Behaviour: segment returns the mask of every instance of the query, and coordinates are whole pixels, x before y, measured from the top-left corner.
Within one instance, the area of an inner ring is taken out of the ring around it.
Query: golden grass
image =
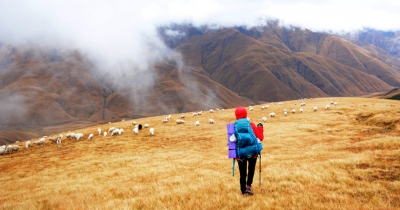
[[[255,122],[261,121],[263,115],[269,119],[264,125],[265,138],[263,143],[262,160],[261,186],[259,186],[259,162],[257,163],[253,186],[254,196],[242,196],[239,189],[239,173],[236,165],[235,176],[231,175],[231,159],[227,158],[227,144],[226,124],[234,121],[234,109],[216,111],[212,113],[203,110],[203,115],[195,117],[186,112],[185,125],[178,125],[174,122],[181,114],[173,114],[171,121],[165,124],[160,121],[165,117],[161,116],[133,120],[143,124],[148,123],[155,128],[155,137],[150,137],[146,129],[134,137],[132,130],[132,120],[90,127],[75,131],[84,133],[85,139],[78,142],[64,138],[61,147],[48,142],[44,147],[36,146],[28,149],[22,148],[18,153],[0,156],[0,209],[400,209],[400,110],[398,101],[362,98],[332,98],[339,103],[328,110],[323,110],[331,98],[319,98],[306,101],[303,114],[298,112],[300,105],[299,101],[288,101],[281,105],[272,105],[266,110],[261,110],[260,105],[254,106],[256,111],[248,112],[248,116]],[[123,136],[107,137],[97,136],[97,126],[104,130],[113,126],[125,129]],[[283,108],[297,110],[296,114],[289,113],[287,117],[283,116]],[[86,140],[90,132],[96,134],[92,142]],[[278,115],[274,119],[267,116],[272,111]],[[217,123],[213,125],[207,123],[209,118],[213,118]],[[196,119],[202,123],[198,128],[193,125]],[[312,106],[319,106],[319,111],[313,113]]]

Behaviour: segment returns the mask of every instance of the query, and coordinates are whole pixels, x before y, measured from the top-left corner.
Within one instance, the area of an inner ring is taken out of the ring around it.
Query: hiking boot
[[[253,190],[249,187],[247,187],[245,193],[245,194],[254,195],[254,194]]]

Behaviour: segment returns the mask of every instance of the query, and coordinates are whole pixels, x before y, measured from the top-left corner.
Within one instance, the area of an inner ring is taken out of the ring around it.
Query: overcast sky
[[[167,50],[156,37],[156,27],[174,22],[179,23],[191,23],[195,25],[202,25],[206,24],[215,27],[245,25],[250,27],[264,24],[266,20],[279,19],[283,24],[303,27],[315,31],[331,31],[336,32],[357,30],[367,27],[382,30],[400,30],[400,1],[376,0],[333,0],[327,1],[311,0],[305,1],[283,0],[253,0],[249,1],[215,0],[183,1],[173,0],[162,1],[152,0],[141,1],[123,0],[11,0],[0,0],[0,42],[15,44],[27,42],[38,42],[49,45],[60,45],[77,48],[87,52],[111,63],[129,60],[130,62],[139,63],[148,59],[149,51],[156,49],[160,51]]]

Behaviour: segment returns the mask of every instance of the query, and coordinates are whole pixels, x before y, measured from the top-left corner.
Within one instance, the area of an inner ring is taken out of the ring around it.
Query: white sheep
[[[117,134],[119,134],[119,129],[116,129],[112,131],[111,136],[113,136]]]
[[[334,102],[335,107],[337,104],[337,102]]]
[[[181,119],[185,118],[185,115],[184,114],[181,114],[180,118],[183,118]]]
[[[149,130],[150,134],[150,136],[154,136],[154,128],[150,128]]]
[[[167,116],[168,120],[170,120],[172,116],[170,115]]]
[[[293,109],[292,108],[291,113],[295,114],[297,112],[295,111],[297,110]]]
[[[303,111],[303,109],[301,108],[299,110],[301,114]]]
[[[197,116],[199,114],[197,112],[193,112],[192,115],[193,116]]]
[[[101,135],[101,128],[98,128],[97,131],[98,131],[98,135]]]
[[[327,110],[330,108],[329,104],[327,104],[325,108]]]
[[[8,145],[6,148],[6,153],[9,153],[10,154],[14,152],[14,151],[17,152],[18,151],[20,147],[17,145]]]
[[[112,127],[110,129],[109,127],[108,133],[112,133],[113,131],[117,129],[118,128]]]
[[[6,154],[6,146],[4,145],[0,147],[0,155]]]
[[[162,121],[163,123],[167,123],[168,122],[168,118],[164,118]]]
[[[263,122],[266,122],[267,120],[268,119],[264,116],[265,117],[262,117]]]
[[[125,130],[121,128],[120,130],[119,128],[118,135],[122,135],[124,131]]]
[[[25,145],[25,148],[28,149],[31,145],[31,141],[27,141]]]
[[[107,136],[107,132],[105,131],[103,135],[104,135],[105,138]]]
[[[90,135],[89,133],[88,140],[89,142],[94,136],[95,135],[91,133]]]
[[[53,142],[57,142],[56,141],[59,137],[60,136],[56,136],[56,135],[48,139],[49,140]]]
[[[209,112],[212,113],[215,111],[212,109],[210,109]]]
[[[202,111],[201,111],[196,114],[201,115],[202,115]]]
[[[186,122],[183,120],[179,119],[175,121],[177,122],[175,123],[180,124],[184,124]]]
[[[61,145],[61,139],[60,138],[58,139],[57,140],[56,142],[59,148]]]
[[[134,121],[133,120],[132,125],[136,125],[137,123],[138,122]]]
[[[209,119],[209,123],[211,124],[215,124],[216,123],[215,120],[211,119]]]
[[[287,112],[285,110],[284,115],[285,116],[287,116]]]
[[[77,142],[78,141],[82,138],[83,138],[84,135],[81,133],[77,133],[79,134],[75,134],[75,138]]]
[[[273,112],[272,112],[268,115],[271,117],[275,117],[275,113]]]
[[[314,112],[318,110],[318,108],[317,107],[313,107],[313,110]]]
[[[148,128],[149,126],[149,124],[144,124],[144,128]]]
[[[199,120],[198,122],[197,120],[194,125],[197,126],[201,125],[200,124]]]
[[[136,135],[137,135],[139,130],[138,131],[138,127],[136,127],[133,129],[133,133]]]
[[[252,111],[255,109],[252,107],[250,107],[249,110]]]
[[[36,141],[32,142],[32,144],[36,144],[40,146],[44,146],[45,144],[46,139],[44,137]]]

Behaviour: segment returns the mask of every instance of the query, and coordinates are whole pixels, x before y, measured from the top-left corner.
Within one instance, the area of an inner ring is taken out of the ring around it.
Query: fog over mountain
[[[308,97],[345,96],[358,96],[375,92],[388,91],[400,85],[400,32],[399,2],[393,1],[368,1],[364,2],[332,1],[249,1],[141,1],[135,2],[123,0],[109,2],[89,0],[81,1],[51,1],[47,0],[29,1],[0,1],[0,4],[0,100],[0,138],[8,142],[14,141],[14,132],[9,129],[20,129],[17,139],[21,139],[105,121],[210,109]]]

